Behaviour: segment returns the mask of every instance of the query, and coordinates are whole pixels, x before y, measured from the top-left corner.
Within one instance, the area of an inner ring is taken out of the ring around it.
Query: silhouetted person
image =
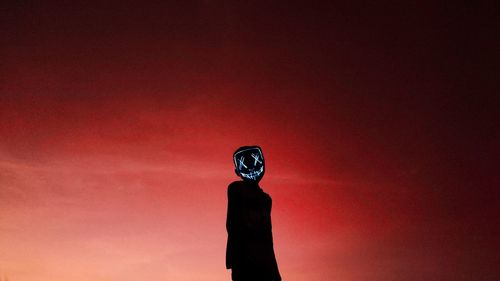
[[[228,186],[228,208],[226,225],[228,236],[226,255],[226,268],[231,269],[232,281],[280,281],[281,277],[278,268],[273,247],[271,215],[272,198],[259,187],[259,182],[262,178],[265,170],[263,154],[259,146],[245,146],[237,149],[233,156],[236,174],[241,177],[244,181],[235,181]]]

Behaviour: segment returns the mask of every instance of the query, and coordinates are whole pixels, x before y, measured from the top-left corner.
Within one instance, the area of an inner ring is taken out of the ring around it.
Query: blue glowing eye
[[[241,170],[242,168],[243,165],[245,168],[249,168],[244,164],[244,160],[245,158],[246,157],[242,156],[241,157],[239,160],[239,168],[237,168]]]
[[[255,162],[254,160],[254,166],[258,165],[257,164],[257,162],[261,164],[263,164],[261,163],[263,162],[258,159],[260,158],[258,154],[257,155],[252,153],[251,155],[253,159],[254,157]]]

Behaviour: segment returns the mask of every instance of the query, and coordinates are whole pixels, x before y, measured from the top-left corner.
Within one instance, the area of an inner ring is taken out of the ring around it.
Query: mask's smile
[[[263,171],[264,167],[262,166],[259,170],[255,171],[251,171],[248,173],[241,173],[240,171],[241,176],[242,176],[249,179],[255,180],[260,176]]]

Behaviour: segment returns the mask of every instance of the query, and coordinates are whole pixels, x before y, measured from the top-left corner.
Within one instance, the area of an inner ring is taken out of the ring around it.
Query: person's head
[[[254,181],[259,182],[262,178],[265,171],[265,167],[263,154],[261,148],[258,146],[244,146],[239,148],[235,151],[233,155],[233,159],[235,166],[235,171],[237,175],[246,181]]]

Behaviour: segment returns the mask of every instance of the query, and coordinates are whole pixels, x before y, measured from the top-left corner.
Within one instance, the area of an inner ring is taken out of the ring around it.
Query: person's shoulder
[[[272,201],[272,200],[271,196],[267,193],[263,191],[263,194],[266,199]]]
[[[235,189],[240,187],[245,184],[244,183],[243,181],[235,181],[231,183],[230,183],[228,187],[228,189]]]
[[[238,193],[241,189],[244,183],[243,181],[235,181],[230,184],[229,183],[228,190],[228,195],[230,195]]]
[[[267,193],[259,186],[260,189],[264,197],[265,198],[269,200],[272,200],[271,196]]]

